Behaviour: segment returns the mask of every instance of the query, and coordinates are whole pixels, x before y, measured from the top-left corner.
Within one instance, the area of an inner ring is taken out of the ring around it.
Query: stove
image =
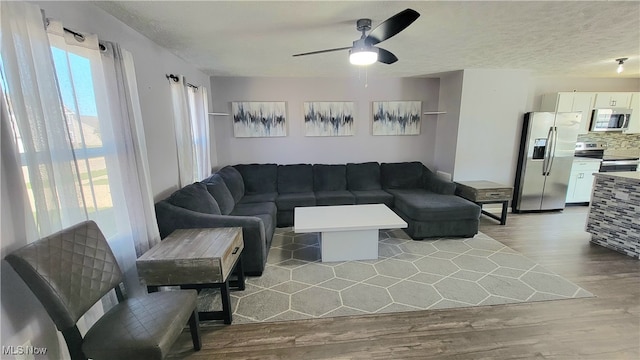
[[[602,159],[600,166],[599,172],[631,171],[637,171],[638,166],[640,163],[640,158],[632,156],[608,155],[603,154],[607,148],[607,144],[603,142],[576,142],[574,157],[584,157],[589,158]]]

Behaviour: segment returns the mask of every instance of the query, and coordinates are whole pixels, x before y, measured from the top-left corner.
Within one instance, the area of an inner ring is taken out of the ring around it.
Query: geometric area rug
[[[419,241],[414,241],[401,229],[380,230],[378,260],[330,262],[320,262],[319,233],[295,234],[291,228],[278,228],[275,233],[264,273],[259,277],[247,277],[245,291],[231,291],[234,324],[412,311],[592,297],[592,294],[483,233],[478,233],[474,238],[443,238]],[[214,290],[206,290],[200,293],[199,310],[213,310],[221,308],[219,294]]]

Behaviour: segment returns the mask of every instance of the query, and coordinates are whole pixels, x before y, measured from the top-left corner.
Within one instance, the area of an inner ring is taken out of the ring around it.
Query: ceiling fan
[[[349,49],[350,55],[350,63],[357,65],[370,65],[377,61],[386,64],[394,64],[398,59],[394,54],[385,49],[373,46],[392,37],[402,31],[415,21],[421,15],[413,9],[407,9],[400,12],[381,23],[366,36],[366,32],[371,30],[371,19],[359,19],[356,23],[357,30],[362,32],[360,39],[354,41],[352,46],[295,54],[294,57],[318,54],[322,53],[345,50]]]

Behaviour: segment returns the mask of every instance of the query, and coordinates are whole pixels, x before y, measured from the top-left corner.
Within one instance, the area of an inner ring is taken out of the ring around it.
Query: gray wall
[[[46,16],[60,20],[69,28],[98,34],[99,38],[117,42],[132,53],[135,62],[149,161],[153,194],[157,198],[162,197],[172,190],[177,188],[178,176],[170,94],[165,74],[170,73],[185,75],[190,83],[209,87],[209,77],[108,14],[88,2],[54,2],[44,1],[34,3],[45,10]],[[3,261],[1,272],[2,277],[1,290],[2,302],[1,343],[5,346],[21,346],[29,339],[33,346],[48,348],[48,358],[55,359],[66,358],[66,345],[58,346],[58,334],[53,323],[49,318],[41,305],[7,263]],[[1,222],[1,251],[2,257],[24,244],[25,235],[21,233],[24,226],[24,220],[18,216],[19,209],[6,202],[6,194],[12,191],[11,185],[2,182]]]
[[[213,106],[211,111],[231,113],[231,101],[287,101],[288,136],[268,138],[234,138],[231,116],[214,116],[215,146],[220,166],[241,163],[339,163],[372,161],[387,162],[415,160],[431,165],[435,142],[436,121],[434,117],[423,116],[420,135],[408,136],[373,136],[371,131],[372,101],[383,100],[421,100],[423,111],[437,110],[439,79],[384,78],[376,79],[369,76],[367,88],[362,79],[354,78],[341,79],[319,78],[259,78],[213,77],[211,81]],[[355,105],[355,135],[346,137],[305,137],[303,106],[304,101],[353,101]]]

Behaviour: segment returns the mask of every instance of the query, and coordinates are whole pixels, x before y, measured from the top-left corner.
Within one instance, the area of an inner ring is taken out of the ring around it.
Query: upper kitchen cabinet
[[[582,117],[579,134],[585,134],[589,132],[592,109],[594,108],[594,101],[596,97],[596,93],[586,92],[561,92],[543,95],[541,104],[540,111],[553,112],[582,112]]]
[[[631,98],[631,100],[629,108],[632,109],[628,130],[624,133],[630,134],[628,133],[640,133],[640,92],[633,92]],[[640,166],[639,169],[640,172]]]
[[[629,108],[632,93],[624,92],[600,92],[596,94],[594,108]]]

